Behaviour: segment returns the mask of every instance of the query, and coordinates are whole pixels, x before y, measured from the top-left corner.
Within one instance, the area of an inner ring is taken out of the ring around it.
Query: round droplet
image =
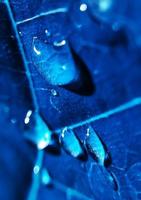
[[[87,10],[87,4],[84,3],[80,5],[80,11],[84,12],[85,11]]]
[[[37,175],[39,173],[40,169],[41,168],[37,165],[35,165],[33,169],[34,174]]]
[[[45,31],[46,36],[49,37],[51,36],[51,34],[48,30],[47,28]]]

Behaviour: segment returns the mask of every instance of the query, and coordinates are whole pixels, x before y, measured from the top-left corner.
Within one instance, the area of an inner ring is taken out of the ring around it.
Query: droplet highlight
[[[45,148],[50,144],[51,140],[52,133],[49,129],[47,125],[44,121],[39,115],[35,114],[35,122],[33,126],[33,123],[31,128],[30,126],[28,130],[26,130],[25,135],[26,139],[30,140],[31,141],[36,145],[39,150],[41,150]],[[28,117],[26,117],[26,122],[28,121]]]

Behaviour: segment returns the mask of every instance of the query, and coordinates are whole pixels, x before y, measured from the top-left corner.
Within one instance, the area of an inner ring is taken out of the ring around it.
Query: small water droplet
[[[27,124],[30,122],[30,118],[32,114],[32,110],[29,110],[26,115],[25,120],[24,118],[24,123]]]
[[[14,118],[12,118],[11,121],[12,124],[16,124],[17,120]]]
[[[42,169],[42,174],[41,178],[42,184],[46,185],[50,185],[51,183],[51,178],[47,170],[48,169]]]
[[[87,4],[84,3],[80,5],[80,11],[83,12],[87,10]]]
[[[52,89],[51,88],[51,92],[53,96],[57,96],[58,94],[58,92],[56,90]]]
[[[22,36],[23,35],[21,31],[19,31],[19,35]]]
[[[66,45],[66,40],[64,39],[60,41],[54,41],[53,44],[55,47],[61,47],[65,45]]]
[[[34,174],[37,175],[39,173],[40,169],[41,168],[37,165],[35,165],[33,169]]]
[[[66,128],[65,127],[62,131],[60,139],[60,142],[65,151],[74,157],[83,157],[84,153],[84,152],[79,141],[72,130]]]
[[[106,152],[102,142],[97,134],[91,126],[87,129],[86,138],[86,140],[85,141],[88,152],[90,152],[90,153],[94,158],[97,161],[102,165],[104,165],[104,163],[107,157],[107,152]]]
[[[49,37],[51,36],[51,34],[47,28],[45,31],[46,36]]]

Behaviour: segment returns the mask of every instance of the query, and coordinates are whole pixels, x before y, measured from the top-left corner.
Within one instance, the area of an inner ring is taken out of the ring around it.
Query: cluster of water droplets
[[[86,159],[89,154],[94,160],[96,164],[97,163],[106,174],[107,178],[111,185],[114,190],[117,191],[118,189],[118,183],[116,178],[114,174],[108,170],[107,169],[107,163],[108,161],[110,165],[110,156],[105,144],[104,143],[99,136],[92,127],[93,126],[88,126],[87,130],[86,128],[85,138],[84,140],[80,140],[77,136],[74,130],[66,128],[63,129],[60,135],[60,143],[65,152],[74,157],[80,159],[85,157]]]
[[[83,142],[79,140],[75,133],[72,129],[64,128],[60,136],[60,141],[61,145],[66,152],[75,157],[79,157],[78,158],[85,154],[84,147],[88,154],[89,154],[93,157],[95,161],[99,163],[100,165],[104,165],[106,160],[108,156],[108,152],[107,152],[105,147],[102,141],[98,135],[91,126],[89,126],[86,131],[86,134],[85,139]]]

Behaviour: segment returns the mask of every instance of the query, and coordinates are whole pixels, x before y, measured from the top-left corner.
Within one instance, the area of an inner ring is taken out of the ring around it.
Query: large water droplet
[[[35,114],[35,121],[34,126],[32,123],[32,127],[28,127],[30,128],[25,132],[25,137],[31,141],[35,144],[36,144],[38,149],[43,149],[45,148],[50,144],[51,140],[51,136],[52,134],[47,125],[44,121],[39,115]],[[26,116],[26,119],[25,117],[26,122],[28,121]]]
[[[56,85],[63,86],[71,83],[76,81],[78,79],[79,75],[79,74],[78,70],[73,61],[68,44],[67,44],[66,40],[58,39],[54,40],[53,44],[47,44],[37,38],[36,37],[36,41],[33,37],[33,61],[35,66],[37,70],[48,83],[52,85]]]
[[[105,161],[107,158],[107,153],[103,144],[101,140],[97,134],[91,126],[87,129],[86,137],[86,141],[85,139],[87,149],[96,161],[97,161],[102,165],[104,165]]]
[[[79,141],[72,130],[65,128],[64,128],[61,134],[60,141],[65,151],[74,157],[80,157],[80,158],[84,156],[84,152]]]

